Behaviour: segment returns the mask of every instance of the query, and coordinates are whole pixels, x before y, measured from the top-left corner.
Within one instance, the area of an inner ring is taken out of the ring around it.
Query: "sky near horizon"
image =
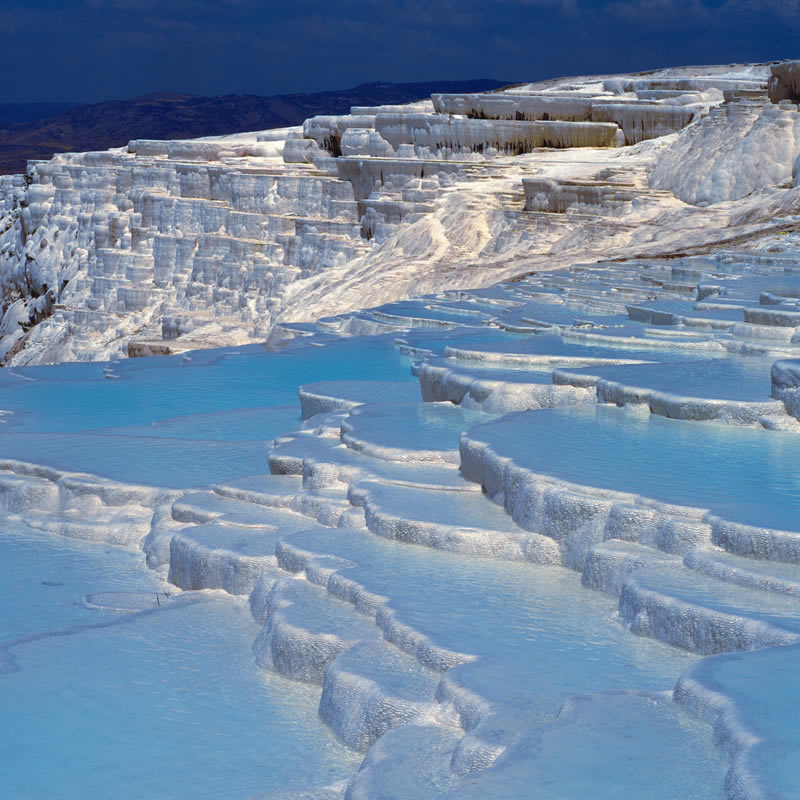
[[[165,91],[205,95],[241,93],[264,95],[346,88],[370,81],[415,81],[484,78],[519,81],[569,75],[639,70],[672,65],[774,60],[800,57],[800,0],[423,0],[23,0],[0,0],[4,33],[0,64],[5,77],[0,102],[97,102]]]

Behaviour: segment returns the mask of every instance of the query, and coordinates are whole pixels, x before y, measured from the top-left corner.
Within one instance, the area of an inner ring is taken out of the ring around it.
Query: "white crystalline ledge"
[[[668,189],[685,202],[697,205],[706,205],[743,198],[755,190],[797,180],[797,162],[800,155],[800,116],[796,106],[753,103],[730,103],[712,111],[706,118],[679,133],[674,143],[660,157],[652,174],[651,187],[658,189]]]

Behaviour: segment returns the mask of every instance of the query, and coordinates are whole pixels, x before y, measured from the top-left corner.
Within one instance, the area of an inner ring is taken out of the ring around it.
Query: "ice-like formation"
[[[652,173],[651,184],[654,188],[669,190],[687,203],[705,205],[740,199],[759,189],[777,185],[790,185],[794,175],[795,162],[800,154],[800,116],[795,105],[772,105],[763,101],[744,100],[725,104],[695,125],[682,131],[674,143],[662,154]]]
[[[565,213],[569,211],[607,214],[613,216],[621,216],[631,213],[638,200],[653,196],[653,192],[640,189],[617,182],[587,181],[570,181],[547,178],[523,178],[522,182],[525,195],[525,207],[527,211],[557,213]]]
[[[788,413],[800,420],[800,361],[788,359],[783,359],[775,362],[771,369],[772,395],[785,403]]]
[[[644,76],[547,82],[478,95],[442,95],[406,106],[358,107],[346,115],[313,117],[297,128],[184,141],[137,140],[108,152],[58,155],[48,162],[32,161],[25,176],[9,176],[0,181],[0,245],[2,316],[0,323],[0,362],[20,365],[170,353],[281,337],[291,326],[401,298],[461,287],[465,270],[476,287],[530,272],[603,257],[659,254],[720,241],[720,229],[731,226],[727,239],[750,235],[754,218],[763,228],[793,210],[791,199],[775,193],[791,178],[795,113],[785,104],[762,109],[769,69],[756,66],[658,71]],[[681,205],[672,194],[696,204],[744,197],[757,188],[773,192],[728,214]],[[390,322],[351,316],[350,334],[388,331]],[[696,162],[684,157],[687,148],[702,154]],[[756,147],[771,163],[757,160]]]
[[[361,382],[347,381],[328,381],[323,383],[303,385],[299,389],[299,397],[303,419],[307,419],[316,415],[338,410],[348,410],[366,403],[397,402],[414,402],[419,400],[419,388],[407,382],[389,382],[365,381]]]
[[[771,76],[769,80],[769,96],[773,103],[777,103],[786,100],[796,103],[800,100],[800,61],[787,61],[771,65]]]
[[[366,756],[345,790],[349,797],[376,797],[389,785],[397,798],[512,795],[547,770],[554,797],[579,790],[574,771],[553,771],[549,751],[594,755],[592,778],[634,793],[652,782],[653,764],[667,758],[681,765],[663,791],[669,795],[691,785],[704,796],[760,796],[729,787],[773,787],[785,779],[731,749],[713,750],[710,728],[682,717],[678,704],[721,730],[689,655],[747,650],[800,642],[796,616],[800,550],[793,485],[795,433],[764,429],[791,426],[792,359],[778,360],[769,373],[776,354],[790,355],[797,345],[770,332],[793,329],[797,276],[792,270],[794,239],[786,238],[784,252],[742,251],[674,260],[581,265],[487,288],[430,295],[295,327],[299,341],[282,354],[244,348],[198,359],[127,362],[92,371],[87,364],[6,372],[9,429],[0,438],[9,453],[22,446],[44,458],[35,438],[58,404],[31,400],[31,382],[65,401],[69,376],[110,388],[176,376],[183,403],[204,387],[223,386],[232,408],[264,399],[245,379],[286,380],[288,391],[271,389],[276,404],[299,392],[298,430],[277,437],[267,459],[271,473],[225,479],[203,489],[167,490],[90,478],[9,460],[4,463],[4,509],[46,531],[139,545],[175,586],[188,591],[215,589],[247,597],[260,630],[252,644],[258,666],[318,688],[320,717],[344,743]],[[247,416],[242,425],[203,413],[153,427],[140,425],[100,432],[113,447],[128,438],[127,459],[148,459],[158,438],[205,435],[214,427],[222,439],[251,436],[269,417]],[[664,419],[677,413],[658,399],[667,391],[679,408],[752,408],[748,417],[729,413],[724,425]],[[353,331],[354,321],[403,332],[375,339],[339,338]],[[631,756],[630,730],[637,730],[637,768],[621,772],[616,765]],[[723,701],[748,710],[758,699],[731,693]],[[357,374],[356,380],[318,380],[337,371]],[[735,734],[744,741],[759,726],[742,723]],[[68,416],[61,424],[79,430],[88,424]],[[648,408],[646,416],[610,404]],[[410,367],[417,381],[397,380]]]
[[[4,513],[14,519],[21,519],[33,528],[71,538],[95,541],[103,541],[122,546],[140,545],[149,533],[155,510],[169,506],[175,498],[175,492],[117,482],[80,473],[72,473],[5,458],[0,464],[0,504]]]
[[[641,89],[636,91],[636,97],[621,97],[610,91],[601,91],[594,95],[585,93],[551,94],[494,93],[458,95],[433,95],[434,108],[440,113],[464,115],[469,119],[528,120],[552,120],[574,122],[614,123],[621,131],[621,140],[627,145],[669,134],[681,129],[708,110],[709,101],[713,102],[713,97],[690,92],[660,95],[651,90]],[[710,89],[720,92],[712,82]],[[632,94],[632,87],[626,94]]]
[[[757,798],[797,795],[797,725],[787,710],[794,690],[800,574],[796,439],[800,430],[800,246],[787,189],[768,186],[741,200],[698,210],[645,185],[656,158],[749,105],[764,127],[797,112],[763,101],[765,66],[519,87],[491,95],[444,97],[406,108],[354,109],[352,115],[313,118],[301,130],[186,142],[134,142],[125,150],[65,157],[35,167],[34,183],[5,182],[23,200],[11,201],[4,247],[26,230],[23,252],[41,251],[28,276],[38,298],[18,287],[2,322],[8,345],[0,423],[0,506],[5,519],[49,533],[134,548],[186,598],[210,591],[250,601],[252,660],[316,698],[320,725],[363,758],[360,770],[335,785],[312,769],[300,798],[520,797],[534,785],[543,797],[634,796]],[[91,365],[25,366],[69,315],[108,325],[108,338],[65,338],[51,354],[127,340],[140,322],[130,353],[208,345],[256,320],[275,349],[251,346]],[[597,109],[630,111],[637,137],[722,100],[727,104],[669,140],[617,147],[547,148],[517,156],[494,154],[538,130],[580,139]],[[102,613],[149,614],[140,597],[125,602],[111,586],[91,595]],[[788,216],[764,222],[772,202]],[[58,260],[74,246],[79,261]]]
[[[600,102],[593,106],[592,119],[599,121],[617,122],[624,135],[624,144],[631,145],[649,139],[657,138],[680,130],[693,121],[697,119],[707,110],[707,106],[700,104],[668,104],[664,101],[657,103],[643,100],[624,103]]]
[[[558,148],[573,147],[616,147],[616,125],[602,124],[575,122],[565,123],[560,121],[486,120],[461,119],[442,115],[379,115],[375,119],[376,132],[391,145],[396,153],[403,144],[412,146],[418,155],[429,154],[440,157],[466,155],[488,151],[492,153],[520,155],[542,147]]]
[[[514,93],[495,92],[482,94],[432,94],[433,107],[439,114],[461,115],[474,119],[541,120],[592,121],[592,97],[570,94],[543,93],[526,95]]]
[[[727,795],[733,797],[792,796],[797,790],[797,777],[789,754],[794,752],[796,739],[790,715],[786,714],[785,699],[793,694],[796,677],[797,646],[762,650],[744,655],[720,656],[703,660],[680,679],[675,691],[675,702],[713,725],[715,736],[733,761],[726,782]]]
[[[463,407],[494,413],[504,413],[509,411],[569,405],[585,402],[595,402],[595,394],[588,388],[556,385],[552,383],[552,376],[547,373],[523,372],[506,369],[478,368],[461,365],[450,359],[432,359],[426,361],[420,368],[418,372],[423,399],[430,402],[445,401],[459,404]]]
[[[266,336],[270,310],[282,285],[303,273],[346,261],[362,249],[353,192],[347,183],[282,166],[282,140],[263,142],[253,141],[133,142],[126,148],[105,153],[61,156],[31,165],[28,188],[10,214],[2,249],[5,257],[7,293],[24,301],[29,316],[17,330],[9,333],[6,361],[22,339],[38,361],[81,358],[81,347],[62,342],[94,331],[105,344],[100,355],[125,354],[129,336],[165,341],[189,337],[196,326],[210,325],[221,331],[268,322],[261,335]],[[2,324],[12,329],[18,322],[9,316]],[[303,240],[316,242],[310,251]]]
[[[332,156],[408,157],[471,160],[473,155],[521,154],[530,152],[537,147],[616,147],[616,125],[586,122],[563,124],[558,121],[512,119],[508,120],[490,120],[455,117],[449,114],[416,112],[406,107],[394,112],[379,111],[372,116],[316,117],[306,122],[304,133]]]

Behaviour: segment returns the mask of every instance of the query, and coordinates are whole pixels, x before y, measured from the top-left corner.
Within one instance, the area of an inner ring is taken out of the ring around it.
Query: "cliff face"
[[[678,143],[712,119],[738,118],[741,104],[766,103],[767,67],[669,70],[641,77],[575,79],[514,87],[500,93],[436,94],[434,100],[390,106],[352,105],[349,114],[311,117],[300,127],[188,140],[133,139],[126,146],[102,152],[68,153],[30,163],[26,175],[0,178],[0,261],[3,317],[0,326],[0,358],[4,364],[94,360],[265,340],[280,321],[308,321],[424,292],[488,284],[534,269],[553,269],[576,260],[659,253],[759,232],[757,207],[747,198],[734,209],[697,208],[649,186],[650,171],[661,169],[674,133],[689,124]],[[742,230],[729,232],[735,211]]]

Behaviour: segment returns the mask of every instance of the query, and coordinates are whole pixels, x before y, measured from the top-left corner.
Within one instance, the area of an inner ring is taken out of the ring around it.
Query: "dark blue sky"
[[[0,102],[65,101],[102,102],[164,90],[208,95],[234,93],[271,94],[345,88],[367,81],[415,81],[482,77],[522,81],[565,75],[638,70],[668,65],[756,61],[800,57],[800,0],[483,0],[273,0],[1,0],[3,39],[0,61],[3,78]]]

